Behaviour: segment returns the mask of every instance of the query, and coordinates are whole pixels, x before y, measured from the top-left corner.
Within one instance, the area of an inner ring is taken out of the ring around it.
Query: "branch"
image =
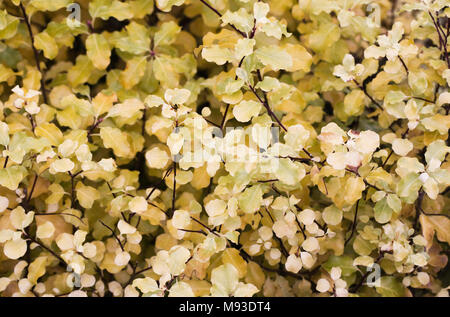
[[[25,235],[26,239],[27,238],[32,241],[32,242],[37,244],[42,248],[49,252],[63,264],[67,266],[69,266],[65,260],[60,256],[52,250],[36,239],[34,238],[30,235],[25,232],[22,233]]]
[[[120,240],[112,228],[107,225],[101,220],[99,220],[100,223],[111,231],[112,234],[117,241],[122,251],[124,251],[124,248]]]
[[[359,82],[354,79],[353,78],[353,82],[357,85],[359,89],[361,89],[368,98],[381,110],[383,110],[382,106],[368,93],[366,88],[365,86],[360,84]]]
[[[34,44],[35,41],[30,22],[26,13],[26,11],[22,3],[19,4],[19,5],[26,23],[28,31],[31,41],[31,46],[33,51],[36,64],[38,70],[41,74],[41,89],[44,102],[44,103],[48,104],[48,102],[46,90],[45,86],[44,73],[41,68],[40,65],[39,58],[39,54]]]
[[[222,17],[222,15],[218,10],[213,7],[207,2],[204,0],[199,0],[211,10],[220,18]],[[243,32],[236,28],[234,25],[230,24],[231,27],[237,32],[244,37],[247,37],[247,35]]]
[[[359,207],[359,203],[361,199],[360,199],[356,202],[356,206],[355,213],[352,225],[351,233],[349,237],[345,240],[344,245],[345,247],[347,244],[352,238],[353,237],[357,222],[358,211]]]
[[[287,131],[287,129],[281,122],[272,110],[266,101],[263,101],[259,95],[257,93],[253,86],[249,85],[249,87],[252,92],[262,104],[266,109],[269,114],[278,124],[284,131]]]

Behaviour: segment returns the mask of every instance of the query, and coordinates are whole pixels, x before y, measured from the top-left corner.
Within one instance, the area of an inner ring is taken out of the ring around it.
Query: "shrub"
[[[78,0],[9,0],[0,2],[0,66],[1,98],[0,147],[0,293],[4,296],[261,296],[448,296],[447,256],[450,230],[448,188],[450,177],[448,133],[450,126],[449,6],[446,0],[257,1],[253,0]]]

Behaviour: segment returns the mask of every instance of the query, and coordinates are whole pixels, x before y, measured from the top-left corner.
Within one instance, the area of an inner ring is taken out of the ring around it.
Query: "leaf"
[[[64,138],[64,137],[61,131],[55,124],[51,123],[43,123],[36,127],[35,131],[35,135],[41,137],[46,138],[50,143],[52,145],[56,146],[63,142]]]
[[[399,197],[404,198],[404,199],[407,203],[411,203],[414,202],[418,195],[419,190],[422,185],[422,183],[419,178],[419,175],[418,175],[414,173],[410,173],[404,177],[403,177],[397,185],[397,193]]]
[[[384,276],[380,278],[380,286],[376,286],[376,291],[384,297],[401,297],[405,296],[405,289],[403,285],[400,281],[398,281],[396,277],[392,276]]]
[[[92,207],[95,201],[96,200],[100,198],[100,193],[94,188],[90,186],[85,186],[82,182],[78,182],[75,189],[76,189],[76,196],[79,202],[82,207],[88,209]]]
[[[54,59],[58,54],[59,49],[57,44],[54,38],[50,36],[47,32],[44,31],[34,36],[34,44],[36,49],[43,50],[44,54],[45,57],[49,59]]]
[[[96,95],[96,97],[92,100],[92,104],[95,116],[97,117],[109,111],[113,104],[113,103],[117,101],[117,96],[114,94],[107,95],[102,92]]]
[[[137,55],[139,55],[150,51],[150,46],[151,40],[149,30],[143,25],[133,21],[126,27],[127,35],[129,36],[122,36],[112,42],[119,50]]]
[[[154,47],[157,47],[161,45],[169,45],[173,43],[176,39],[177,36],[181,30],[181,27],[177,25],[174,21],[168,21],[170,22],[163,23],[158,29],[154,36]]]
[[[233,114],[237,121],[242,122],[246,122],[250,121],[252,117],[258,116],[262,106],[260,102],[255,101],[251,100],[243,100],[233,108]]]
[[[383,224],[389,222],[391,219],[393,211],[389,205],[385,196],[384,198],[379,201],[375,204],[374,210],[374,214],[375,220],[379,223]]]
[[[22,181],[28,173],[27,169],[23,166],[19,166],[15,165],[16,166],[11,166],[0,170],[0,185],[6,187],[11,190],[15,190],[19,187],[18,186]]]
[[[120,78],[121,83],[124,88],[128,90],[133,88],[141,80],[144,75],[146,69],[147,59],[146,55],[141,57],[135,57],[127,61],[126,69],[121,73]]]
[[[6,146],[8,145],[10,140],[9,133],[9,125],[2,121],[0,121],[0,144],[4,146]]]
[[[85,55],[81,55],[76,59],[76,63],[68,72],[67,77],[72,86],[76,87],[81,84],[86,83],[91,75],[94,69],[94,67],[90,59]]]
[[[436,233],[437,239],[442,242],[446,242],[446,243],[450,244],[450,219],[444,216],[428,216],[421,214],[419,218],[422,228],[423,234],[430,246],[432,244],[434,233]]]
[[[267,46],[259,48],[254,52],[255,56],[265,65],[269,66],[271,68],[276,71],[282,69],[287,70],[293,66],[293,61],[291,56],[287,52],[280,49],[280,47],[273,45]]]
[[[72,4],[72,0],[31,0],[28,5],[31,5],[40,11],[56,11],[63,8],[67,7],[71,2]]]
[[[107,20],[111,17],[113,17],[120,21],[133,18],[133,14],[129,3],[122,2],[117,0],[94,0],[89,2],[89,13],[93,19],[98,18],[105,20]]]
[[[332,204],[331,206],[326,207],[323,211],[323,212],[322,216],[325,222],[329,225],[337,225],[342,222],[343,215],[343,211]]]
[[[239,279],[238,274],[238,270],[231,264],[227,263],[212,270],[211,277],[211,281],[214,287],[215,287],[222,293],[226,296],[230,294],[234,291],[238,284]]]
[[[114,154],[120,157],[128,157],[131,153],[131,148],[127,138],[127,135],[118,128],[106,127],[100,128],[100,136],[103,141],[105,147],[113,149]]]
[[[107,39],[101,34],[90,34],[86,40],[86,44],[87,54],[88,58],[92,61],[93,66],[98,69],[102,70],[106,69],[110,62],[111,51]]]
[[[145,17],[146,15],[150,15],[153,12],[154,8],[154,0],[136,0],[130,2],[131,10],[133,12],[134,18],[141,19]]]
[[[162,56],[160,57],[156,57],[153,63],[153,68],[154,74],[156,79],[160,81],[162,86],[168,88],[177,87],[179,80],[179,75],[175,71],[173,66],[169,57]]]
[[[293,72],[298,71],[309,72],[312,64],[313,58],[311,54],[301,45],[297,44],[296,45],[288,44],[282,48],[289,54],[292,59],[292,65],[286,70]]]
[[[245,214],[246,213],[254,213],[259,209],[262,202],[263,194],[262,190],[260,186],[256,185],[248,188],[244,190],[244,192],[240,195],[238,200],[239,204],[239,206]]]
[[[223,252],[222,257],[222,261],[224,264],[228,263],[233,265],[233,267],[237,269],[239,274],[239,278],[244,278],[247,273],[247,263],[240,255],[238,250],[233,248],[228,248]]]
[[[45,256],[41,256],[37,258],[29,265],[28,269],[28,273],[27,277],[30,282],[33,284],[31,285],[36,285],[38,279],[44,275],[46,271],[47,257]]]
[[[340,256],[332,255],[331,255],[329,259],[323,265],[323,267],[328,271],[332,271],[330,270],[334,267],[340,267],[342,270],[342,274],[344,277],[352,275],[353,273],[357,271],[357,269],[353,264],[353,258],[349,256],[345,255]]]

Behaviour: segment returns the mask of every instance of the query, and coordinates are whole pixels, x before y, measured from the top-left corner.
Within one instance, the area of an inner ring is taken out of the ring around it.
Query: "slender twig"
[[[198,233],[206,236],[207,234],[202,230],[197,230],[181,229],[177,229],[184,232],[193,233]]]
[[[9,156],[6,156],[3,166],[3,168],[6,168],[9,160]]]
[[[114,237],[118,243],[122,251],[124,251],[124,247],[123,247],[122,243],[119,238],[116,234],[114,229],[113,229],[109,226],[105,224],[102,220],[99,220],[100,223],[108,229],[109,229]]]
[[[173,162],[173,184],[172,201],[172,207],[171,211],[168,216],[170,217],[168,218],[172,218],[172,217],[175,211],[176,193],[176,174],[177,164],[175,159]]]
[[[366,279],[370,273],[371,271],[372,270],[367,270],[365,274],[362,277],[360,281],[356,286],[352,288],[352,293],[356,293],[363,284]],[[380,253],[374,262],[375,264],[379,262],[384,256],[385,253],[390,253],[388,252],[381,251]]]
[[[19,4],[19,5],[22,12],[25,23],[26,23],[31,42],[31,46],[33,51],[37,69],[41,74],[41,89],[44,102],[44,103],[48,104],[47,94],[46,92],[44,75],[45,75],[43,71],[40,66],[39,55],[39,54],[35,46],[35,41],[30,22],[26,13],[26,11],[22,3]]]
[[[393,154],[393,150],[391,148],[391,150],[385,161],[382,163],[381,167],[383,168],[386,164],[390,158]]]
[[[88,131],[87,135],[89,138],[94,131],[99,125],[100,124],[103,122],[104,118],[98,118],[94,124],[90,127]]]
[[[281,250],[283,254],[286,258],[289,256],[289,252],[286,249],[284,245],[282,240],[279,237],[278,238],[274,232],[274,238],[277,240],[280,245]],[[274,222],[274,220],[270,212],[266,206],[264,208],[269,216],[272,222],[273,224]]]
[[[220,18],[222,17],[222,15],[218,10],[213,7],[207,2],[204,0],[199,0],[211,10]],[[233,29],[244,37],[247,37],[247,35],[243,32],[236,28],[234,25],[230,24],[230,25]]]
[[[165,179],[171,172],[173,168],[171,166],[166,172],[162,179],[155,185],[149,193],[146,198],[146,200],[150,199],[150,198],[153,193],[157,188],[159,185],[163,183]]]
[[[269,114],[278,124],[284,131],[287,131],[287,129],[281,122],[275,114],[271,109],[269,105],[263,100],[261,98],[257,93],[253,86],[249,84],[249,88],[252,92],[257,98],[260,102],[266,109]]]
[[[407,74],[409,74],[409,70],[405,62],[401,56],[399,54],[398,57],[402,64]]]
[[[358,211],[359,207],[359,203],[361,199],[359,199],[356,203],[355,213],[351,229],[351,233],[349,237],[345,240],[344,246],[348,245],[347,244],[352,238],[353,237],[357,222]]]
[[[366,88],[365,86],[360,84],[359,82],[354,79],[353,82],[357,85],[359,89],[361,89],[368,98],[381,110],[383,110],[382,106],[368,93]]]
[[[32,196],[34,192],[38,178],[38,174],[36,174],[33,182],[32,187],[29,194],[27,200],[26,198],[26,203],[29,203],[32,198]]]
[[[441,216],[450,219],[450,216],[446,214],[426,213],[423,208],[422,206],[425,195],[423,188],[420,188],[418,196],[418,198],[415,203],[416,215],[415,223],[414,224],[414,228],[417,228],[418,223],[418,219],[421,213],[427,216]]]
[[[79,217],[78,216],[73,214],[61,212],[59,213],[54,212],[56,213],[35,213],[34,216],[57,216],[55,215],[64,216],[69,216],[74,217],[81,221],[83,223],[84,223],[83,219]]]
[[[206,225],[202,223],[202,222],[191,216],[191,219],[197,223],[199,224],[206,229],[211,233],[217,236],[220,236],[215,230],[210,228]]]
[[[67,266],[68,266],[67,262],[60,256],[55,252],[46,246],[38,240],[25,232],[23,232],[26,238],[33,242],[37,244],[42,248],[49,252],[63,264]]]
[[[220,128],[223,134],[224,126],[225,128],[226,119],[230,106],[230,104],[227,104],[220,126]]]

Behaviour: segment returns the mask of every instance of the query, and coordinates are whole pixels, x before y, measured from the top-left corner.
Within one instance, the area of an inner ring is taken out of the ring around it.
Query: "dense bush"
[[[5,0],[0,3],[0,147],[0,291],[3,296],[364,296],[448,296],[447,256],[450,242],[449,197],[450,171],[448,133],[450,126],[450,54],[450,8],[447,0],[264,0],[78,0]]]

